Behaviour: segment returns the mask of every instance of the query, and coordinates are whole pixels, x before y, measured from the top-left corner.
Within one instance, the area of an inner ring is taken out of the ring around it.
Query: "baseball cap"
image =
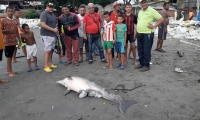
[[[118,1],[116,1],[113,3],[113,7],[115,7],[116,5],[120,5],[122,4]]]
[[[48,6],[54,6],[54,4],[50,2],[49,2],[45,5]]]

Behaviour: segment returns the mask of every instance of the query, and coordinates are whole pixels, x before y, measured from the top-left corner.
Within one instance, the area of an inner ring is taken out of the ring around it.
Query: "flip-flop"
[[[77,61],[75,62],[74,63],[75,66],[79,66],[80,65]]]
[[[0,83],[5,83],[9,82],[9,80],[0,79]]]
[[[157,49],[156,47],[155,51],[159,51],[158,47]]]
[[[73,63],[70,61],[66,61],[68,62],[64,65],[69,65]]]
[[[104,68],[108,68],[107,64],[106,66],[102,67]]]
[[[9,77],[17,77],[19,75],[12,73],[7,75],[9,75]]]
[[[79,63],[82,63],[83,61],[84,60],[80,60]]]
[[[158,51],[161,52],[167,52],[162,49]]]
[[[12,63],[18,62],[22,62],[18,60],[14,60],[16,61],[12,61]]]

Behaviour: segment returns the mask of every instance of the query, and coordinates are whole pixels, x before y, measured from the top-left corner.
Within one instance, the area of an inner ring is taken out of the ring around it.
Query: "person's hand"
[[[84,40],[87,40],[87,37],[85,33],[84,36]]]
[[[126,47],[126,43],[124,43],[124,47]]]
[[[166,27],[165,29],[164,27],[164,32],[167,33],[168,32]]]
[[[70,26],[69,25],[67,29],[68,29],[69,32],[70,30]]]
[[[113,40],[112,43],[115,44],[115,40]]]
[[[61,33],[60,36],[65,36],[65,33]]]
[[[156,27],[152,26],[154,25],[149,23],[149,25],[147,27],[151,29],[154,29]]]
[[[54,33],[58,33],[58,29],[56,28],[54,28],[53,31]]]

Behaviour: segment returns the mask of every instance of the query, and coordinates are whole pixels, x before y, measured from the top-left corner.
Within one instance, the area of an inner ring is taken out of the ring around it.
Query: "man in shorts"
[[[41,13],[40,17],[41,27],[40,34],[43,42],[45,46],[44,61],[45,66],[44,67],[44,71],[47,72],[52,72],[53,67],[54,68],[56,68],[58,67],[53,64],[52,63],[52,59],[53,53],[55,46],[55,40],[57,33],[58,35],[58,30],[56,26],[56,17],[53,12],[54,8],[54,4],[49,2],[46,6],[46,10]]]
[[[158,29],[158,34],[157,49],[156,47],[155,51],[163,52],[167,52],[162,49],[163,44],[163,40],[166,40],[167,30],[167,25],[169,24],[169,20],[167,11],[169,10],[169,3],[165,2],[163,5],[163,8],[160,13],[162,16],[164,20],[159,26]]]

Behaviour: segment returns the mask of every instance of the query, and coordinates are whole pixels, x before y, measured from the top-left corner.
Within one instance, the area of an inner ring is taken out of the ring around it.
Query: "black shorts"
[[[158,28],[158,39],[161,40],[166,40],[166,36],[167,34],[164,30],[164,24],[160,24]]]
[[[14,46],[5,46],[4,52],[5,50],[5,56],[8,58],[12,57],[16,47],[16,45],[12,45]]]
[[[2,59],[3,49],[1,49],[0,52],[0,61],[2,61]]]
[[[128,44],[128,41],[131,43],[135,42],[134,38],[134,34],[127,34],[126,44],[127,42]]]

